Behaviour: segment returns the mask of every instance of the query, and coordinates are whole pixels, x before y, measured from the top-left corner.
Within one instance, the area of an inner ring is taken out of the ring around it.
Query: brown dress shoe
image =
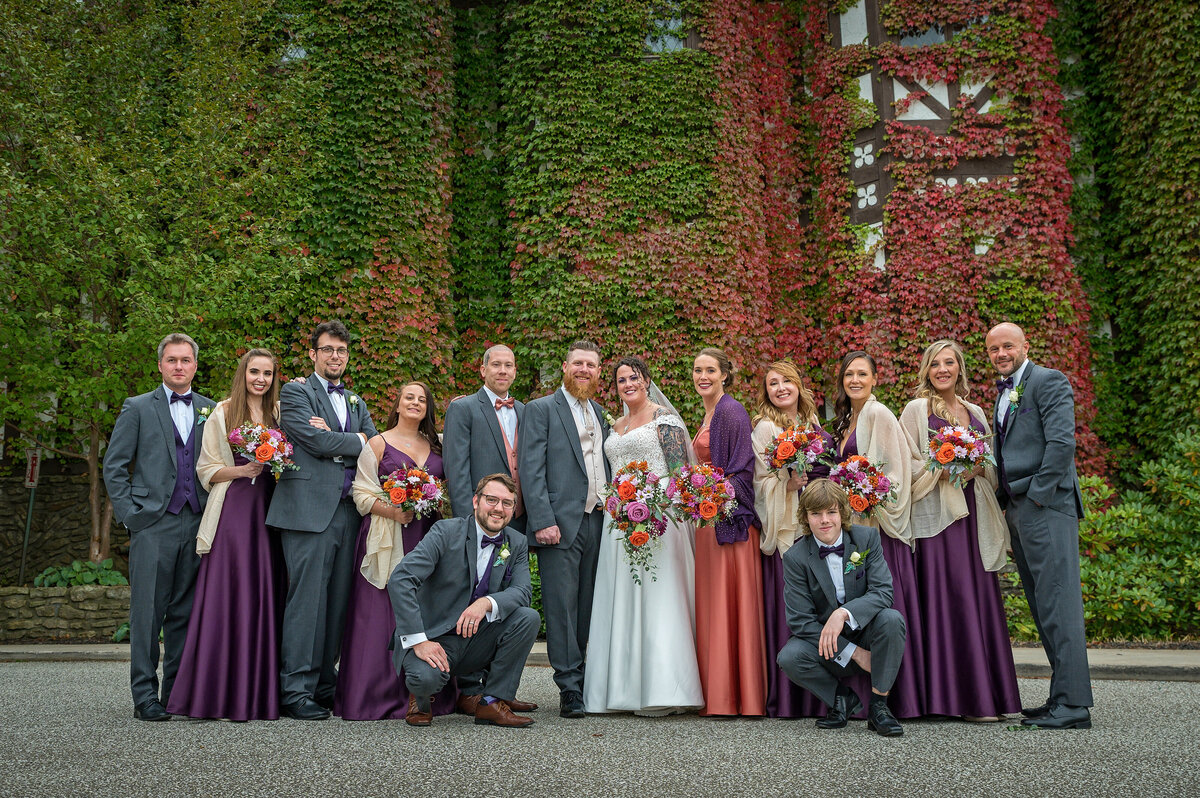
[[[523,728],[535,723],[532,718],[517,715],[513,713],[505,701],[497,700],[489,704],[479,703],[475,713],[475,725],[494,725],[511,728]]]
[[[534,702],[528,702],[517,699],[513,699],[513,700],[506,702],[511,710],[514,712],[530,712],[538,710],[538,705]]]
[[[418,709],[416,697],[410,696],[405,720],[408,725],[413,726],[430,726],[432,719],[432,708],[427,712],[422,712]]]
[[[481,699],[481,695],[477,694],[468,695],[464,693],[458,697],[456,704],[457,711],[463,714],[474,716]]]

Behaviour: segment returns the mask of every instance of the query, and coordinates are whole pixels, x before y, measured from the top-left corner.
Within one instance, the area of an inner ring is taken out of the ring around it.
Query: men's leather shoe
[[[334,697],[332,693],[328,696],[324,697],[316,697],[312,700],[321,707],[331,712],[332,712],[334,705]]]
[[[566,718],[581,718],[586,716],[583,704],[582,695],[579,691],[563,691],[560,695],[560,716]]]
[[[459,696],[456,705],[457,711],[463,714],[474,716],[482,696],[478,694],[469,695],[464,694]],[[510,701],[506,702],[511,710],[515,712],[530,712],[535,711],[539,708],[536,703],[523,701],[515,699]]]
[[[479,703],[475,713],[475,725],[494,725],[509,728],[524,728],[536,722],[531,718],[517,715],[512,712],[507,702],[500,700],[496,700],[489,704]]]
[[[826,729],[833,729],[846,727],[849,719],[861,708],[861,701],[854,691],[844,686],[838,688],[834,704],[825,717],[817,720],[815,724],[817,728]]]
[[[432,708],[431,704],[426,710],[421,710],[418,706],[418,702],[416,697],[410,695],[406,716],[406,723],[411,726],[430,726],[432,721]]]
[[[1051,706],[1046,714],[1036,717],[1027,718],[1022,721],[1022,725],[1033,726],[1048,729],[1091,729],[1090,710],[1086,707],[1076,707],[1057,704]]]
[[[1023,708],[1020,710],[1021,714],[1027,718],[1039,717],[1046,714],[1050,710],[1051,706],[1050,702],[1048,701],[1040,706],[1028,708]]]
[[[151,699],[134,708],[134,718],[146,721],[163,721],[168,720],[172,717],[158,700]]]
[[[280,709],[283,715],[299,720],[311,721],[324,720],[330,718],[330,712],[321,706],[311,698],[305,698],[291,704],[281,704]]]
[[[534,702],[529,702],[516,699],[506,702],[511,710],[515,712],[532,712],[538,710],[538,705]]]
[[[881,736],[890,737],[903,735],[903,729],[888,707],[885,700],[872,698],[868,712],[868,728]]]

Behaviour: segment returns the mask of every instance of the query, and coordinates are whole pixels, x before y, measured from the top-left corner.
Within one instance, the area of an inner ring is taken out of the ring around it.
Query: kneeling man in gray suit
[[[507,526],[515,509],[516,485],[509,475],[496,473],[480,479],[473,497],[473,515],[438,521],[412,551],[404,555],[388,580],[388,590],[396,622],[393,659],[397,672],[403,674],[410,697],[406,720],[410,726],[430,726],[432,716],[431,697],[442,689],[452,676],[460,676],[460,689],[480,691],[474,713],[476,724],[520,728],[534,723],[531,718],[514,714],[511,708],[527,658],[540,628],[540,616],[531,607],[531,586],[526,538]]]
[[[825,478],[808,483],[800,498],[800,523],[807,535],[798,539],[783,557],[785,585],[784,594],[791,636],[776,658],[779,665],[793,682],[812,692],[832,709],[815,724],[820,728],[843,728],[861,705],[857,694],[840,680],[858,668],[871,674],[872,693],[868,713],[868,727],[882,736],[902,736],[903,730],[885,702],[896,677],[904,650],[906,627],[902,614],[891,608],[893,595],[892,578],[882,552],[878,530],[872,527],[851,525],[847,494],[839,487]]]

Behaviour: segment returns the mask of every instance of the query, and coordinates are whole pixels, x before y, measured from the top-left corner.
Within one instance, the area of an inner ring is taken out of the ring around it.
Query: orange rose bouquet
[[[412,512],[419,519],[437,513],[448,516],[448,495],[444,483],[422,468],[413,467],[406,469],[397,469],[386,476],[382,481],[383,492],[380,496],[383,500],[402,510]]]
[[[990,435],[980,435],[967,427],[947,425],[935,430],[931,428],[928,446],[929,454],[925,469],[932,472],[943,470],[948,473],[951,484],[964,488],[966,482],[965,475],[981,463],[995,466],[996,462],[989,441]]]
[[[723,470],[710,464],[685,465],[678,469],[669,481],[666,492],[672,503],[672,513],[676,519],[682,521],[689,520],[699,524],[710,524],[731,518],[737,506],[734,486],[725,476]]]
[[[228,440],[234,453],[239,454],[251,461],[263,463],[276,477],[285,470],[300,470],[290,458],[293,448],[282,431],[252,422],[247,422],[229,433]],[[256,477],[251,479],[251,484],[255,483]]]
[[[877,506],[894,498],[895,488],[879,466],[871,463],[867,458],[860,455],[853,455],[831,468],[829,479],[843,488],[847,492],[851,509],[858,514],[867,515]]]
[[[826,441],[817,427],[807,426],[803,428],[789,427],[781,432],[764,452],[768,468],[775,473],[790,468],[807,474],[816,463],[828,453]]]
[[[603,492],[605,510],[612,519],[610,530],[620,536],[633,579],[640,585],[643,572],[649,574],[655,581],[653,560],[654,544],[667,531],[666,516],[671,501],[665,495],[665,479],[652,472],[646,461],[634,461],[618,470]]]

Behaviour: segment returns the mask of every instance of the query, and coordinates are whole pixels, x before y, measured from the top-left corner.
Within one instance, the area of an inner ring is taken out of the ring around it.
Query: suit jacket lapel
[[[809,535],[808,540],[808,558],[810,567],[826,596],[831,608],[836,609],[839,605],[837,600],[836,593],[826,562],[818,556],[818,543],[815,536]]]
[[[177,431],[171,414],[169,400],[160,385],[153,395],[154,405],[160,422],[167,447],[172,453],[172,463],[175,458],[174,454],[175,446],[174,439]]]
[[[478,543],[474,517],[464,518],[464,532],[463,545],[470,577],[470,587],[473,592],[478,581],[477,562],[477,553]]]
[[[1020,381],[1014,383],[1014,390],[1020,391],[1023,397],[1024,391],[1023,386],[1027,385],[1033,375],[1033,371],[1037,367],[1030,361],[1025,369]],[[1005,427],[1005,436],[1008,437],[1011,433],[1021,413],[1019,407],[1014,407],[1010,401],[1008,412],[1008,422]]]
[[[500,561],[499,556],[500,551],[508,542],[508,537],[506,532],[501,533],[502,542],[499,548],[494,548],[490,555],[494,564],[490,575],[488,591],[489,594],[498,592],[502,584],[507,567],[507,563]]]
[[[845,597],[847,602],[862,595],[865,591],[865,580],[858,579],[860,565],[850,572],[843,574]],[[843,534],[844,546],[844,564],[849,564],[851,555],[860,551],[859,546],[848,530]]]
[[[481,388],[477,394],[485,422],[491,432],[493,440],[499,452],[501,460],[507,462],[507,453],[495,406],[490,402],[486,390]]]
[[[586,473],[586,468],[583,457],[578,428],[575,423],[573,412],[561,390],[557,390],[555,394],[555,400],[560,420],[563,425],[565,433],[580,468]]]
[[[321,410],[321,416],[325,419],[331,430],[342,431],[342,426],[328,396],[328,392],[314,374],[309,377],[307,382],[316,397],[317,403]],[[349,405],[347,407],[349,415]]]

